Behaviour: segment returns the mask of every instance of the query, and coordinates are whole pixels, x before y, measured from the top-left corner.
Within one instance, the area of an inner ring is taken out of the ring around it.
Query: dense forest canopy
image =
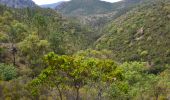
[[[25,3],[27,8],[5,5],[0,5],[0,100],[88,100],[170,100],[170,0],[124,0],[119,2],[113,3],[104,2],[99,0],[73,0],[62,5],[62,9],[57,11],[49,8],[43,8],[36,6],[28,6],[27,3],[22,2],[16,0],[15,2],[9,2],[13,5]],[[28,4],[33,3],[31,0]]]

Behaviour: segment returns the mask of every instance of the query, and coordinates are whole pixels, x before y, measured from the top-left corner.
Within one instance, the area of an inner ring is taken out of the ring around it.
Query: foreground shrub
[[[17,72],[15,67],[14,66],[1,63],[0,64],[0,79],[7,81],[14,79],[17,75]]]

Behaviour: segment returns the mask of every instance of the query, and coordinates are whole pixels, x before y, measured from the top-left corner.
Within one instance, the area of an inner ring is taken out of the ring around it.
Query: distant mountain
[[[102,26],[103,28],[105,24],[110,21],[119,17],[132,9],[138,6],[138,4],[139,6],[141,2],[145,0],[121,0],[123,1],[116,2],[111,4],[111,7],[110,8],[112,9],[108,9],[106,12],[98,14],[95,11],[95,9],[93,9],[94,11],[95,12],[88,15],[81,15],[80,17],[80,14],[75,14],[71,16],[76,16],[81,22],[82,23],[89,25],[96,29],[96,30],[101,29],[102,29]],[[72,15],[69,13],[64,13],[67,15]],[[102,9],[102,4],[101,7]],[[81,8],[76,8],[79,9]],[[110,5],[110,3],[108,4]],[[63,9],[65,9],[64,7]]]
[[[34,7],[37,5],[31,0],[0,0],[0,4],[5,5],[9,7],[18,8],[30,7]]]
[[[107,2],[98,0],[72,0],[66,3],[65,4],[61,9],[58,10],[64,14],[73,16],[77,15],[75,16],[84,15],[99,14],[101,14],[106,13],[112,10],[112,3]]]
[[[135,4],[140,2],[144,0],[123,0],[115,3],[111,3],[99,0],[72,0],[70,1],[65,3],[64,6],[60,7],[59,11],[66,15],[73,16],[83,16],[99,14],[105,14],[109,13],[109,16],[111,12],[112,14],[114,10],[115,11],[119,13],[118,9],[119,10],[122,10],[119,12],[127,11],[131,6],[135,5]]]
[[[65,4],[65,1],[60,1],[62,2],[59,2],[51,4],[40,5],[40,7],[45,8],[58,9],[56,8],[60,7],[60,4],[61,6],[64,2]]]

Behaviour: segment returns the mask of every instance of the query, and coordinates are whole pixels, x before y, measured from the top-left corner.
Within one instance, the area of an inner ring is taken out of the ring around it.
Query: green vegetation
[[[59,10],[57,7],[57,10],[67,16],[75,18],[81,22],[82,23],[86,25],[90,25],[91,27],[95,29],[95,31],[100,32],[99,29],[101,30],[104,26],[105,24],[118,17],[124,14],[134,8],[140,4],[140,2],[143,2],[143,0],[125,0],[118,2],[114,3],[104,2],[106,1],[94,0],[71,0],[71,1],[63,3]]]
[[[147,73],[148,67],[147,69],[146,63],[132,62],[128,63],[125,63],[120,66],[123,70],[123,74],[122,76],[124,77],[123,81],[119,81],[112,84],[111,91],[111,98],[116,99],[121,99],[125,100],[129,99],[133,100],[140,99],[146,100],[148,99],[159,100],[166,99],[166,98],[168,95],[170,86],[169,79],[166,75],[166,74],[169,75],[169,70],[166,70],[159,75],[149,74]]]
[[[73,16],[85,15],[96,14],[101,14],[106,13],[112,10],[112,4],[110,3],[97,0],[71,0],[73,1],[66,2],[64,6],[65,7],[63,7],[60,9],[58,10],[65,14]]]
[[[170,37],[170,20],[170,0],[145,0],[141,2],[141,0],[127,0],[111,4],[97,0],[74,0],[67,3],[68,10],[79,10],[80,6],[84,8],[86,13],[82,13],[89,15],[94,13],[101,14],[105,13],[106,15],[99,21],[100,18],[90,27],[74,18],[69,18],[62,16],[54,10],[50,9],[45,9],[37,7],[33,8],[25,8],[19,9],[9,8],[5,6],[0,6],[0,100],[89,100],[168,100],[170,96]],[[81,16],[82,20],[85,18],[96,18],[93,16]],[[70,8],[72,4],[77,5],[74,9]],[[81,5],[82,3],[89,4],[90,7]],[[112,13],[116,14],[110,17],[105,17]],[[98,8],[97,12],[93,7]],[[111,11],[110,7],[115,10]],[[76,13],[70,12],[71,15]],[[109,20],[110,22],[106,24]]]
[[[17,72],[15,67],[11,65],[1,64],[0,65],[0,79],[7,81],[13,79],[17,76]]]
[[[152,2],[145,3],[140,5],[140,7],[136,8],[124,15],[115,20],[108,25],[103,33],[104,34],[95,44],[97,49],[108,49],[113,51],[115,55],[114,59],[118,59],[117,60],[122,62],[127,61],[143,61],[148,62],[151,66],[160,65],[158,66],[169,64],[170,57],[168,53],[170,46],[169,36],[170,37],[169,31],[170,31],[169,25],[170,27],[169,20],[169,11],[168,9],[170,5],[169,6],[168,0],[163,1],[157,0],[154,3]]]
[[[1,11],[2,15],[0,17],[0,30],[1,36],[0,40],[3,48],[4,49],[12,48],[10,49],[17,48],[18,53],[17,51],[16,55],[14,55],[18,58],[16,60],[22,59],[25,61],[22,63],[33,64],[37,64],[38,59],[42,59],[40,58],[45,54],[50,51],[53,51],[59,54],[72,54],[77,51],[82,49],[86,49],[94,40],[95,36],[93,31],[89,28],[85,26],[83,26],[74,21],[75,22],[66,20],[68,19],[63,18],[55,11],[48,9],[42,9],[38,8],[32,9],[26,8],[28,9],[19,9],[13,10],[2,6],[3,9]],[[10,55],[7,54],[4,59],[8,59]],[[37,61],[34,60],[36,59]]]
[[[117,67],[117,65],[112,60],[92,58],[87,57],[83,56],[76,55],[72,56],[68,56],[64,55],[63,56],[59,56],[53,53],[49,53],[49,54],[45,56],[44,60],[47,64],[49,67],[42,72],[38,77],[39,78],[35,79],[29,84],[35,88],[39,88],[38,85],[43,84],[49,84],[44,86],[52,86],[53,88],[56,87],[60,95],[60,98],[61,100],[64,94],[62,93],[63,89],[62,87],[64,86],[66,88],[65,91],[69,88],[74,90],[75,89],[76,96],[76,100],[79,100],[79,98],[80,92],[79,94],[80,89],[89,84],[91,84],[91,82],[95,82],[93,84],[95,83],[99,90],[98,89],[99,94],[101,94],[103,87],[101,87],[101,84],[107,82],[108,85],[110,83],[115,80],[113,79],[116,78],[118,79],[121,78],[121,74]],[[35,91],[37,91],[33,89],[32,93],[35,95]],[[101,95],[98,97],[101,98]]]

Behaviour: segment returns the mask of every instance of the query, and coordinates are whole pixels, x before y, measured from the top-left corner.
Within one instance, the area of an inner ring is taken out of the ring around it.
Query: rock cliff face
[[[31,0],[0,0],[0,4],[5,5],[9,7],[18,8],[32,7],[35,7],[37,5]]]

